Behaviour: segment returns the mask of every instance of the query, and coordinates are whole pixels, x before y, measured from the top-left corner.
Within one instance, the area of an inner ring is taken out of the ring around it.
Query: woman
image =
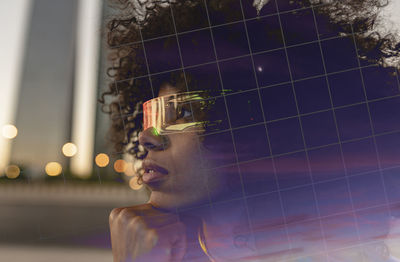
[[[390,184],[396,185],[399,181],[385,167],[395,168],[397,162],[390,158],[394,149],[389,146],[398,129],[386,112],[398,110],[395,69],[375,66],[384,62],[384,57],[396,57],[399,47],[387,37],[364,33],[373,28],[376,9],[381,7],[379,1],[317,2],[299,1],[295,3],[281,0],[268,2],[258,15],[247,1],[175,1],[170,5],[164,2],[124,1],[124,11],[128,16],[110,21],[109,45],[114,52],[111,57],[116,64],[109,72],[116,80],[105,95],[115,95],[117,100],[110,104],[116,148],[135,155],[144,160],[140,178],[151,190],[149,202],[145,205],[116,209],[109,215],[114,261],[327,261],[361,261],[363,257],[375,261],[388,259],[385,247],[378,239],[387,233],[385,219],[399,211],[394,204],[399,197],[390,191]],[[375,81],[387,83],[377,88]],[[368,228],[371,223],[377,223],[378,227]]]

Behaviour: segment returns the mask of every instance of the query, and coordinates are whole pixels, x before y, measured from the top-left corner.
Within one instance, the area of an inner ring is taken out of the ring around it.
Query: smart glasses
[[[146,101],[143,105],[143,126],[144,130],[151,128],[156,132],[161,135],[172,133],[200,131],[198,129],[192,127],[202,127],[207,121],[196,121],[193,112],[200,112],[206,108],[207,102],[202,96],[202,92],[194,92],[188,92],[169,95],[159,97]]]

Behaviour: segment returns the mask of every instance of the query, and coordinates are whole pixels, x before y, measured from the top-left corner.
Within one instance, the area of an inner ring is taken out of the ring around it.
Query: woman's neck
[[[202,229],[204,244],[208,254],[216,260],[233,259],[233,261],[238,261],[242,258],[257,255],[253,239],[250,228],[246,209],[235,201],[213,206],[209,209],[209,212],[203,214],[202,219]]]

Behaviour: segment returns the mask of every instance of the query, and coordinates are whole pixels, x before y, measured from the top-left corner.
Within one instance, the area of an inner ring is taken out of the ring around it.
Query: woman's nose
[[[158,151],[167,149],[169,145],[169,141],[168,137],[164,135],[160,135],[154,127],[150,127],[139,133],[139,144],[143,146],[146,150],[151,151]]]

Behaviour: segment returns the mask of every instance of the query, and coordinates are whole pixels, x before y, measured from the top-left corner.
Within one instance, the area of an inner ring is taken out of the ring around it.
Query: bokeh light
[[[127,167],[126,163],[123,159],[119,159],[114,162],[114,170],[119,173],[123,173],[126,169]]]
[[[48,176],[56,176],[60,175],[62,171],[62,165],[56,162],[50,162],[46,164],[45,171]]]
[[[143,185],[142,184],[138,184],[138,178],[139,177],[135,176],[134,177],[130,179],[129,184],[130,188],[134,190],[138,190],[142,188]]]
[[[2,129],[2,134],[4,138],[9,139],[13,139],[17,136],[18,132],[18,130],[14,125],[8,124],[6,125],[4,125]]]
[[[67,157],[72,157],[76,154],[78,150],[76,145],[72,143],[67,143],[63,145],[62,150],[63,154]]]
[[[126,176],[134,176],[136,173],[134,166],[135,165],[131,162],[126,162],[125,164],[125,168],[124,172]]]
[[[7,177],[7,178],[12,179],[17,179],[20,174],[20,168],[18,166],[14,165],[11,165],[7,167],[6,166],[5,173]]]
[[[96,165],[100,167],[105,167],[109,164],[110,160],[107,154],[103,153],[100,153],[96,155],[95,160]]]

